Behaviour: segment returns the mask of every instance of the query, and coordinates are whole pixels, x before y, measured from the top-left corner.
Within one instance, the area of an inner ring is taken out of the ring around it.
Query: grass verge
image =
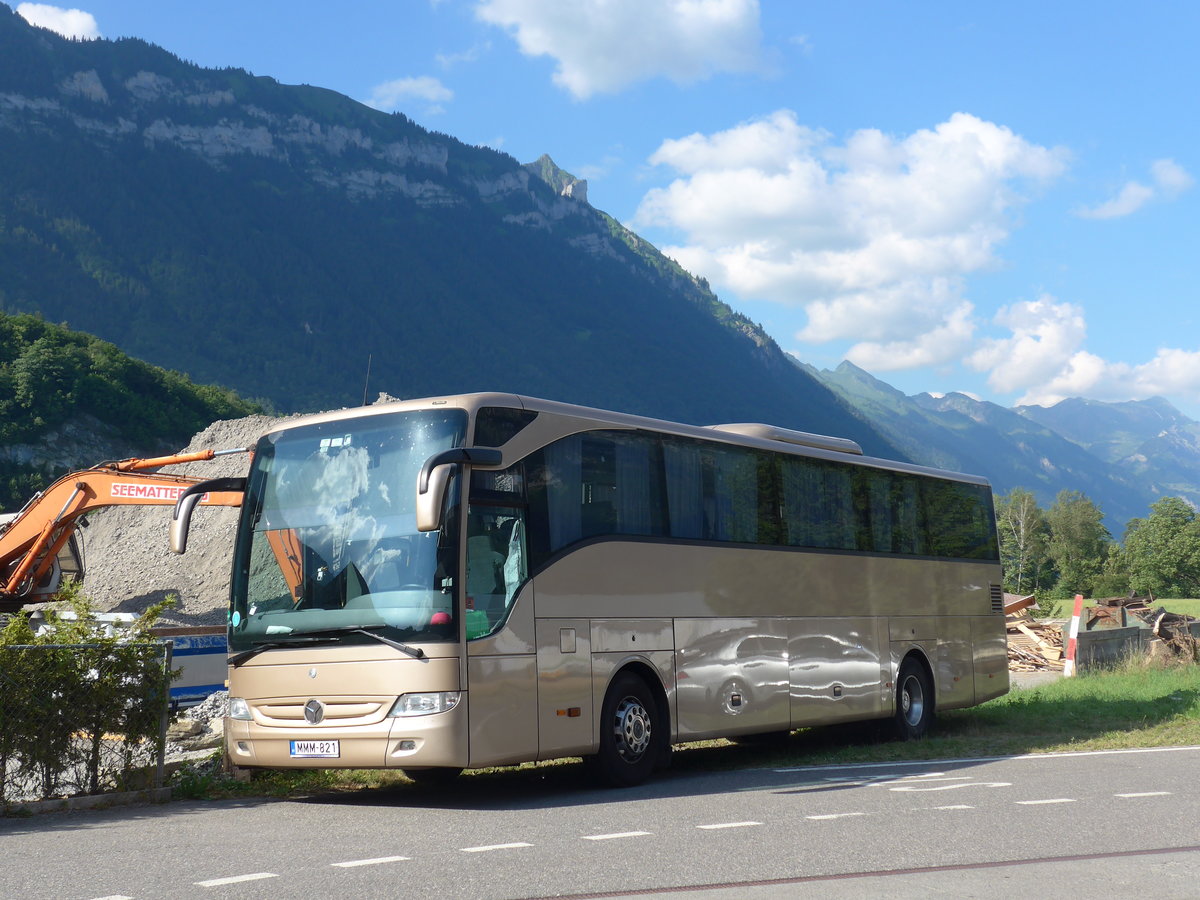
[[[745,768],[947,759],[1044,752],[1119,749],[1200,744],[1200,667],[1135,659],[1116,669],[1090,672],[1037,687],[1020,689],[975,708],[942,713],[931,736],[916,742],[891,741],[877,722],[803,729],[772,741],[741,745],[723,739],[682,745],[673,753],[672,768],[676,772],[697,773]],[[190,767],[175,775],[175,797],[206,798],[257,796],[284,798],[324,793],[416,788],[399,772],[367,770],[284,770],[255,773],[247,783],[219,774],[216,758],[202,767]],[[469,771],[457,782],[455,793],[502,782],[519,791],[524,781],[560,783],[566,788],[587,783],[578,759]]]

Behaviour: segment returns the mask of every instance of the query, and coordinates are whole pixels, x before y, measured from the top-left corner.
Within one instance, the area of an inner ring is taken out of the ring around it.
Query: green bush
[[[46,616],[51,628],[35,635],[27,613],[15,615],[0,633],[0,803],[72,793],[98,793],[110,789],[130,789],[135,769],[161,757],[170,678],[178,672],[166,671],[164,645],[148,631],[166,603],[150,609],[131,629],[115,631],[96,623],[92,605],[72,583],[63,593],[61,607],[75,615],[71,618],[54,609]]]

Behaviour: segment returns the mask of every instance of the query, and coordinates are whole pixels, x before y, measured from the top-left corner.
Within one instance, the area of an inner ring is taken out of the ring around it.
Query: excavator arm
[[[248,452],[246,448],[222,451],[207,450],[194,453],[146,459],[131,459],[108,463],[66,475],[30,500],[20,512],[0,524],[0,612],[15,611],[27,603],[45,599],[57,589],[57,579],[51,577],[58,557],[67,549],[82,517],[93,510],[109,506],[132,505],[174,506],[179,495],[202,479],[147,470],[211,459],[225,454]],[[199,502],[211,506],[241,506],[241,492],[207,492]]]

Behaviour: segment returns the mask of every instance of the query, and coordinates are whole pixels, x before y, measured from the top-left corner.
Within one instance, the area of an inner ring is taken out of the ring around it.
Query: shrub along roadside
[[[161,761],[171,671],[167,667],[167,645],[151,636],[149,629],[166,604],[160,604],[144,614],[130,630],[115,631],[96,624],[91,604],[74,585],[63,591],[61,608],[74,614],[73,619],[53,609],[46,614],[50,628],[36,635],[26,614],[15,615],[0,632],[0,800],[5,808],[16,802],[147,786],[134,783],[137,769]]]

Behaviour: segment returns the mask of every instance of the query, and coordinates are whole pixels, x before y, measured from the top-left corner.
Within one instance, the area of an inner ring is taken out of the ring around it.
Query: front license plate
[[[290,757],[295,758],[338,758],[340,754],[340,742],[336,740],[291,740],[290,745]]]

